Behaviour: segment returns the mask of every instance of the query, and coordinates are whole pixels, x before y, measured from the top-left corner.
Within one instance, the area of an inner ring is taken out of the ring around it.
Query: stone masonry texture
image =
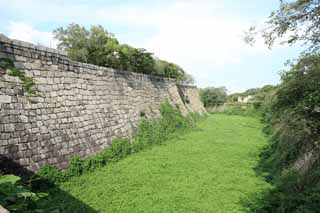
[[[64,52],[15,40],[11,40],[0,34],[0,58],[7,58],[13,60],[17,68],[21,68],[27,77],[31,77],[35,83],[36,95],[29,95],[24,91],[23,82],[17,77],[9,76],[5,70],[0,70],[0,159],[0,166],[8,159],[17,165],[32,171],[36,171],[41,167],[48,164],[56,166],[61,169],[66,168],[71,157],[75,155],[82,157],[90,156],[111,144],[113,139],[119,137],[130,137],[135,131],[142,113],[149,118],[159,116],[159,105],[167,99],[171,103],[179,107],[182,113],[195,112],[205,113],[205,110],[200,101],[197,88],[188,86],[177,86],[175,81],[171,79],[117,70],[76,62],[69,59]],[[184,102],[187,97],[188,103]]]

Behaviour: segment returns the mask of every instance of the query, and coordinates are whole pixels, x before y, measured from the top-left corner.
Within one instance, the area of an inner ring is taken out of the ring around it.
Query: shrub
[[[106,165],[107,161],[104,156],[100,153],[99,153],[96,155],[88,158],[84,161],[83,162],[83,172],[91,172],[95,170],[95,169]]]
[[[209,108],[211,107],[223,105],[226,102],[227,98],[227,89],[224,87],[215,88],[213,87],[208,87],[210,88],[201,89],[200,92],[201,101],[203,102],[204,107]]]
[[[66,174],[60,171],[56,168],[54,166],[46,165],[39,170],[38,173],[33,176],[30,181],[30,185],[33,191],[40,191],[45,190],[53,186],[54,186],[55,183],[59,183],[64,181],[65,180],[66,180]]]
[[[194,127],[196,122],[200,120],[201,116],[197,113],[190,113],[187,117],[183,116],[179,110],[171,105],[167,100],[161,105],[160,109],[161,117],[156,120],[148,120],[144,119],[139,123],[137,134],[134,140],[133,147],[134,151],[142,149],[147,146],[154,144],[161,144],[170,137],[172,137],[175,133],[183,131]]]
[[[84,169],[84,162],[79,156],[75,156],[71,159],[68,169],[66,171],[67,176],[79,176],[83,173]]]
[[[320,112],[319,108],[320,98],[320,55],[304,55],[296,63],[291,65],[291,69],[282,73],[282,82],[275,92],[272,97],[267,98],[264,107],[263,119],[266,123],[266,132],[272,134],[270,144],[262,154],[260,166],[262,171],[269,174],[268,179],[274,184],[275,188],[264,197],[264,201],[260,208],[253,211],[260,212],[264,211],[267,212],[318,212],[320,208],[320,162],[319,155],[314,163],[310,162],[308,171],[300,171],[292,168],[298,159],[310,150],[319,151],[320,131]]]
[[[114,139],[110,147],[106,149],[103,153],[103,155],[107,161],[117,161],[130,154],[131,154],[132,150],[132,145],[131,145],[129,140],[127,139]]]

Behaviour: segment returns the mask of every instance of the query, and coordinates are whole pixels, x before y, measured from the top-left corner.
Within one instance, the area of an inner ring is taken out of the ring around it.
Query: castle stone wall
[[[11,160],[20,165],[32,171],[36,171],[42,166],[48,164],[54,165],[60,168],[65,168],[73,155],[84,157],[91,155],[110,145],[113,139],[117,137],[130,137],[134,132],[143,113],[148,117],[154,117],[159,115],[159,105],[166,99],[179,108],[183,114],[193,111],[203,112],[199,100],[192,100],[198,103],[189,106],[185,105],[175,81],[171,79],[158,77],[136,73],[121,71],[73,61],[67,58],[66,54],[57,50],[39,46],[24,42],[8,39],[0,34],[0,58],[8,58],[14,61],[16,67],[20,68],[25,72],[25,76],[31,78],[35,84],[36,93],[32,95],[28,94],[21,80],[7,74],[6,70],[0,70],[0,157]],[[196,88],[193,88],[190,97],[197,99]]]

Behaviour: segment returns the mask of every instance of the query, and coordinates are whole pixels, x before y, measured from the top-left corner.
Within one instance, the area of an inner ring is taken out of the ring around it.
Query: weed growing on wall
[[[7,69],[14,68],[14,64],[12,60],[5,58],[1,58],[0,61],[0,68],[5,70]]]
[[[29,95],[34,95],[36,94],[36,90],[33,88],[35,84],[32,77],[26,77],[24,71],[21,69],[15,67],[13,61],[9,59],[1,58],[0,61],[0,68],[6,70],[8,75],[18,77],[23,83],[23,87],[25,92]]]

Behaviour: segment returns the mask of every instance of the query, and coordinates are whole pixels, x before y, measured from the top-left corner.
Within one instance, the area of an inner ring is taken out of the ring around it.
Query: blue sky
[[[157,57],[177,63],[194,76],[198,87],[216,86],[226,86],[230,92],[239,92],[249,88],[260,87],[266,84],[277,84],[279,80],[279,73],[284,67],[285,60],[296,58],[301,50],[300,46],[292,47],[277,45],[271,50],[267,50],[261,38],[253,47],[244,44],[242,38],[243,32],[254,24],[262,24],[273,10],[277,8],[280,0],[160,0],[150,1],[144,0],[139,1],[117,0],[52,0],[48,1],[42,0],[0,0],[0,31],[9,37],[53,47],[57,44],[52,37],[52,29],[74,22],[87,27],[94,24],[101,24],[109,31],[115,34],[121,43],[126,43],[136,47],[144,48],[154,53]]]

